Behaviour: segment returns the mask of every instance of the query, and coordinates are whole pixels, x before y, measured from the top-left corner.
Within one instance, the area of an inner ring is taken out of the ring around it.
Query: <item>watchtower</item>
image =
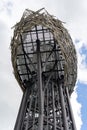
[[[76,130],[76,129],[72,112],[70,102],[70,96],[74,89],[77,73],[77,63],[76,52],[71,38],[68,32],[64,27],[61,21],[57,19],[51,15],[45,10],[41,9],[35,12],[27,9],[24,13],[20,21],[20,22],[15,25],[14,34],[14,35],[11,42],[11,53],[12,63],[14,70],[14,74],[23,92],[23,96],[20,107],[19,111],[14,130]]]

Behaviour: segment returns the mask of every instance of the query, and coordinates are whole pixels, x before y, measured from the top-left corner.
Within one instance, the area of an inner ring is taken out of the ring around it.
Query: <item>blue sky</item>
[[[22,92],[17,82],[14,77],[13,73],[13,69],[11,65],[10,50],[10,43],[13,32],[14,31],[10,28],[13,26],[19,21],[25,9],[28,8],[32,10],[37,10],[43,7],[45,7],[51,15],[52,14],[62,21],[66,23],[63,25],[67,28],[72,38],[76,48],[78,60],[78,73],[77,82],[75,87],[75,91],[73,93],[71,97],[71,102],[77,128],[77,130],[87,130],[87,102],[86,104],[87,98],[87,0],[36,0],[0,0],[0,130],[12,130],[14,127],[15,122],[20,103],[22,95]]]
[[[82,126],[81,130],[85,130],[87,127],[87,107],[86,103],[87,99],[87,87],[86,89],[87,85],[85,84],[83,84],[78,82],[78,86],[79,86],[77,90],[78,96],[78,101],[81,102],[82,106],[81,112],[82,120],[84,124]]]

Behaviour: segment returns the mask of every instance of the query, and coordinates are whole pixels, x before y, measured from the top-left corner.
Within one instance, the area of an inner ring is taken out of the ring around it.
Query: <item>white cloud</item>
[[[75,44],[77,52],[78,64],[78,81],[84,84],[87,84],[87,77],[86,79],[87,71],[87,61],[86,63],[87,57],[87,53],[82,52],[82,48],[84,47],[87,51],[87,42],[83,41],[80,41]]]
[[[7,12],[3,11],[1,12],[0,13],[0,129],[2,130],[6,130],[6,129],[10,130],[13,129],[15,123],[16,117],[18,111],[21,98],[22,94],[22,93],[12,73],[11,59],[10,56],[10,47],[11,33],[11,29],[9,25],[10,25],[10,21],[9,17],[10,18],[6,13]]]
[[[75,89],[71,96],[71,103],[73,112],[76,125],[77,130],[81,130],[82,123],[81,116],[81,105],[78,101],[77,103],[77,95],[78,97],[76,90],[77,89]],[[77,124],[77,122],[78,122],[78,123]]]

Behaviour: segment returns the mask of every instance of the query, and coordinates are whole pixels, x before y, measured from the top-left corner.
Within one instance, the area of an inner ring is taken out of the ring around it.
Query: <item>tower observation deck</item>
[[[76,52],[71,38],[68,32],[64,27],[61,21],[57,19],[53,16],[48,13],[45,9],[41,9],[35,12],[30,10],[26,9],[19,23],[17,23],[14,27],[14,33],[13,37],[11,41],[11,55],[12,63],[14,71],[14,74],[23,92],[23,97],[21,103],[14,130],[76,130],[76,129],[69,99],[74,89],[75,84],[77,75],[77,61]]]

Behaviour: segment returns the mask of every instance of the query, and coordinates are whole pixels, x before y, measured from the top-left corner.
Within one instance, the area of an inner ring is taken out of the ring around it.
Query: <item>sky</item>
[[[77,130],[87,130],[87,102],[86,104],[87,98],[87,0],[0,0],[0,130],[13,130],[14,128],[15,123],[18,111],[22,96],[22,92],[17,82],[14,77],[13,73],[13,69],[11,63],[11,54],[10,45],[11,39],[13,35],[13,30],[10,28],[12,27],[19,21],[25,9],[27,8],[35,11],[41,8],[45,7],[46,10],[51,14],[55,16],[62,21],[66,23],[63,25],[67,28],[72,38],[76,48],[78,61],[78,74],[75,89],[71,97],[72,111],[73,109],[74,117],[76,122]]]

